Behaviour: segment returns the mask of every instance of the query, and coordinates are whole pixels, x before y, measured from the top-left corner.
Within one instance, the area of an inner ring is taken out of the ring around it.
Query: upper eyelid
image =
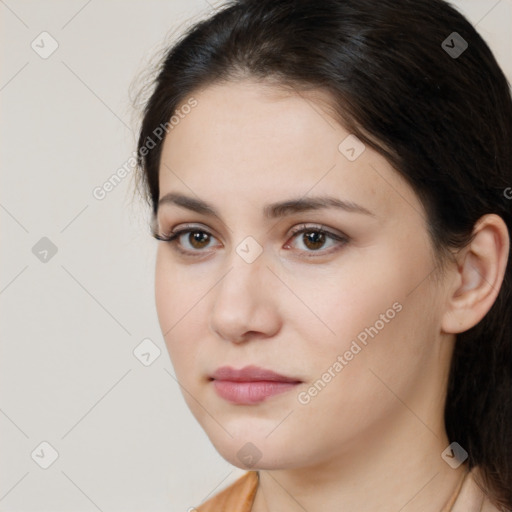
[[[294,235],[304,229],[308,229],[322,231],[326,233],[335,237],[340,237],[349,238],[346,234],[342,232],[337,233],[330,228],[324,226],[320,224],[315,224],[309,225],[305,221],[291,228],[290,235]],[[165,232],[165,236],[172,236],[178,234],[183,234],[183,232],[192,231],[202,231],[207,233],[217,238],[217,236],[212,233],[213,229],[199,225],[193,225],[185,224],[177,229],[175,228],[171,231],[169,230]],[[153,233],[157,235],[158,231],[156,228]]]
[[[350,241],[350,237],[343,232],[337,233],[333,232],[331,229],[318,224],[316,225],[309,225],[303,222],[298,225],[293,227],[292,230],[288,236],[293,238],[303,232],[307,232],[307,230],[322,232],[337,243],[345,243]],[[212,230],[203,227],[199,225],[188,225],[186,224],[179,228],[164,234],[164,242],[166,238],[173,238],[172,243],[175,245],[182,245],[177,242],[182,235],[192,232],[202,232],[206,233],[210,236],[217,238],[217,236],[211,233]],[[199,250],[194,251],[187,249],[181,249],[182,252],[197,253],[205,252],[207,251]],[[312,253],[316,252],[321,253],[322,249],[318,251],[311,251]]]

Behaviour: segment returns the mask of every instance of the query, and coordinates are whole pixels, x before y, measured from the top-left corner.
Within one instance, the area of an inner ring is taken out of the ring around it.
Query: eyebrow
[[[340,209],[348,212],[364,214],[375,217],[374,213],[362,206],[350,201],[346,201],[332,196],[320,196],[316,197],[306,197],[291,199],[265,205],[263,209],[263,214],[265,218],[273,219],[296,213],[305,211],[332,208]],[[214,217],[220,220],[221,216],[217,210],[211,205],[200,199],[190,197],[179,193],[171,192],[159,199],[158,205],[158,209],[163,205],[168,204],[175,205],[209,216]]]

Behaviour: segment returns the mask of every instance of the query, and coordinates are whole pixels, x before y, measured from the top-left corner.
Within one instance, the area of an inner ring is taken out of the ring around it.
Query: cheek
[[[286,277],[287,285],[301,301],[291,296],[286,302],[285,315],[300,323],[304,339],[318,346],[319,350],[328,353],[348,348],[352,340],[376,323],[380,331],[389,324],[380,319],[380,315],[385,315],[385,320],[394,321],[400,306],[394,304],[398,302],[402,303],[409,287],[404,276],[408,270],[395,262],[393,266],[388,264],[388,260],[393,260],[393,254],[371,254],[369,250],[365,257],[358,253],[342,259],[342,264],[329,270],[321,273],[316,269],[308,269],[289,273]],[[364,341],[364,333],[360,338]]]
[[[298,352],[303,354],[303,366],[311,370],[309,377],[318,378],[336,362],[338,356],[344,356],[343,370],[335,374],[350,373],[352,379],[361,380],[368,379],[368,369],[372,368],[393,375],[400,372],[404,365],[418,365],[425,354],[427,343],[433,332],[434,319],[424,313],[431,310],[432,303],[425,278],[432,269],[427,253],[420,242],[408,252],[402,251],[399,245],[365,250],[366,256],[357,254],[344,260],[344,264],[334,271],[320,276],[317,271],[314,279],[304,272],[289,276],[288,285],[307,304],[307,308],[297,300],[291,300],[283,315],[294,320],[296,328],[304,345]],[[360,369],[357,371],[344,372],[347,366]]]
[[[180,293],[182,293],[182,289],[172,284],[177,277],[175,270],[165,262],[164,256],[162,256],[162,249],[158,248],[155,272],[155,298],[156,308],[161,330],[167,340],[166,333],[170,330],[177,320],[176,316]]]
[[[157,311],[164,334],[174,325],[186,320],[194,313],[195,309],[210,286],[211,279],[200,265],[184,265],[177,263],[170,247],[163,244],[158,249],[156,260],[155,275],[155,298]]]
[[[164,245],[158,252],[155,270],[155,299],[157,314],[161,330],[173,365],[177,374],[185,375],[191,373],[187,371],[194,363],[197,348],[195,341],[201,338],[194,330],[200,328],[196,315],[203,315],[201,299],[206,291],[196,283],[201,283],[200,279],[192,281],[187,272],[181,272],[179,266],[171,263],[171,259],[166,253],[167,249]]]

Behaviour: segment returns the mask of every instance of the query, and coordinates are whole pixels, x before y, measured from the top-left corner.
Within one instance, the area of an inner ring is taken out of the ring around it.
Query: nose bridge
[[[266,260],[262,245],[251,236],[247,236],[239,243],[232,248],[231,253],[228,257],[227,267],[230,269],[223,279],[224,283],[220,283],[223,291],[230,294],[250,293],[253,298],[258,297],[258,291],[262,291],[262,285],[264,281],[263,274],[269,270],[266,267]]]
[[[272,291],[269,281],[270,275],[263,247],[254,240],[245,239],[237,245],[232,247],[231,254],[227,255],[226,263],[227,271],[218,286],[214,299],[211,315],[211,327],[222,337],[232,341],[241,340],[246,332],[252,331],[269,333],[278,326],[276,310],[272,302]]]

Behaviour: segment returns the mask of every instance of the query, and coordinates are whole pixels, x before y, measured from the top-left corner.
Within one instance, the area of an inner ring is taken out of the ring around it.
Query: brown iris
[[[198,231],[193,231],[189,233],[189,240],[191,244],[191,246],[197,249],[201,249],[203,248],[208,244],[210,235],[204,232]],[[205,242],[207,243],[204,245],[200,245]],[[199,245],[194,245],[197,243]]]
[[[310,249],[319,249],[324,245],[325,241],[325,233],[313,231],[303,233],[303,239],[306,246]],[[313,248],[308,244],[313,244]]]

